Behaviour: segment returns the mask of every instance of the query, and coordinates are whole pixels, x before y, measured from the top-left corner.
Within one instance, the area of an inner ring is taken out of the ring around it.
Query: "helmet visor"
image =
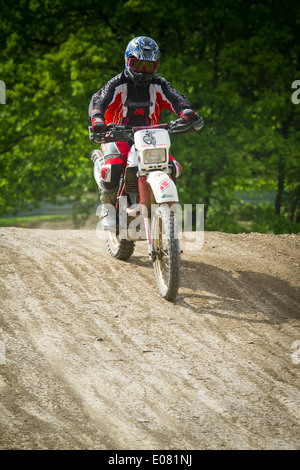
[[[156,71],[158,67],[158,61],[151,61],[141,60],[134,58],[129,58],[128,60],[128,64],[130,68],[131,68],[137,72],[141,72],[143,71],[147,73],[152,73]]]

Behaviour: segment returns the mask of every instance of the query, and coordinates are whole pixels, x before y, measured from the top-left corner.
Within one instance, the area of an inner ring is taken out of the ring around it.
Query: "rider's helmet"
[[[131,40],[127,46],[125,53],[125,67],[131,79],[139,86],[145,86],[150,82],[158,67],[160,52],[157,43],[151,38],[143,36],[139,36]]]

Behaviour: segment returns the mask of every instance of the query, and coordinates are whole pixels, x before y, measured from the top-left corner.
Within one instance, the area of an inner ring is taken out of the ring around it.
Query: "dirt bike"
[[[181,134],[199,131],[203,126],[203,118],[188,124],[182,124],[180,119],[167,124],[162,124],[149,127],[131,127],[126,125],[108,124],[104,133],[95,133],[89,125],[89,138],[92,143],[101,144],[110,142],[125,141],[131,146],[127,161],[127,165],[121,176],[117,197],[116,209],[116,228],[114,232],[105,230],[106,239],[109,251],[112,256],[125,261],[133,254],[136,241],[143,240],[147,241],[149,259],[153,262],[156,281],[160,293],[166,300],[171,301],[175,300],[179,286],[179,272],[181,252],[179,244],[176,216],[176,205],[179,201],[176,184],[172,178],[169,162],[170,135]]]

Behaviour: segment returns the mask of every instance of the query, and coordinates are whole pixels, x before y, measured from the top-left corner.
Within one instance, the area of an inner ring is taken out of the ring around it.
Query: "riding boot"
[[[102,204],[102,211],[100,217],[101,223],[102,221],[102,226],[104,230],[108,230],[114,232],[116,231],[116,212],[115,207],[118,188],[118,187],[108,190],[103,188],[101,191],[100,200]]]

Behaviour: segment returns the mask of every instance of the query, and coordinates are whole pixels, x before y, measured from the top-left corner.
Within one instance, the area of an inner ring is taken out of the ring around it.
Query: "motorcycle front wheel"
[[[155,254],[155,258],[153,264],[157,285],[160,293],[166,300],[171,301],[175,300],[178,292],[179,284],[180,253],[179,242],[177,235],[175,216],[167,204],[165,204],[158,207],[154,215],[152,226],[153,246]]]

